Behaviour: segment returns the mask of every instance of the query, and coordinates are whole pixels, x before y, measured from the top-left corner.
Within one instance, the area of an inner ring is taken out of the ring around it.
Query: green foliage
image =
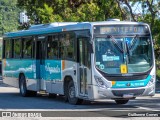
[[[152,30],[153,36],[155,40],[155,44],[156,42],[155,46],[156,58],[159,59],[160,59],[160,19],[156,19]]]
[[[1,35],[6,32],[16,31],[19,25],[18,20],[19,20],[19,16],[20,8],[19,10],[16,6],[17,2],[17,0],[0,0],[0,31],[1,31],[0,35]]]
[[[159,68],[156,72],[156,76],[159,81],[160,79],[160,70]]]
[[[89,3],[81,5],[81,7],[77,9],[76,15],[75,13],[74,16],[77,20],[78,21],[97,21],[95,20],[99,18],[97,18],[100,10],[98,6],[94,3]]]
[[[40,22],[45,23],[46,23],[58,21],[61,21],[60,18],[55,15],[53,15],[53,11],[52,7],[50,7],[45,3],[43,7],[44,8],[37,8],[38,13],[37,14],[42,21]]]
[[[46,0],[18,0],[18,5],[21,7],[26,9],[31,19],[31,23],[34,23],[34,19],[37,18],[41,19],[40,20],[40,23],[59,22],[65,21],[63,22],[72,21],[80,21],[78,22],[85,21],[103,21],[107,19],[108,18],[120,18],[121,14],[121,13],[118,8],[118,6],[116,2],[112,0],[69,0],[54,0],[50,1]]]

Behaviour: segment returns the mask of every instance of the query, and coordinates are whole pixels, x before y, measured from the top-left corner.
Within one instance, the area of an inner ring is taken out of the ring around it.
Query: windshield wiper
[[[130,51],[135,44],[136,42],[136,39],[138,35],[135,35],[131,41],[131,43],[129,47],[128,47],[129,49]]]
[[[128,60],[126,61],[130,61],[130,56],[132,56],[131,53],[129,49],[129,44],[126,42],[125,41],[126,47],[126,53],[129,55],[127,56]]]
[[[111,34],[110,36],[109,36],[116,47],[123,53],[124,51],[118,43]]]

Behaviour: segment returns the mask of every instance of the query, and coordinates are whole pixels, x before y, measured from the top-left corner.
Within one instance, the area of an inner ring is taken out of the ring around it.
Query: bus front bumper
[[[96,100],[101,99],[131,99],[136,97],[147,96],[154,96],[155,94],[155,84],[152,84],[152,85],[144,87],[132,88],[103,88],[96,86],[92,86],[93,88],[93,93],[92,93],[94,97],[92,99]]]

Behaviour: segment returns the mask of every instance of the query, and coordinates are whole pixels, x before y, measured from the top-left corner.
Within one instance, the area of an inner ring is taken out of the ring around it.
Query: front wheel
[[[83,100],[76,97],[76,93],[75,88],[73,81],[70,81],[68,84],[68,85],[67,89],[68,87],[67,92],[67,97],[70,104],[75,104],[73,105],[80,104],[84,101]]]
[[[129,99],[125,99],[127,100],[116,100],[114,101],[118,104],[124,104],[128,103]]]

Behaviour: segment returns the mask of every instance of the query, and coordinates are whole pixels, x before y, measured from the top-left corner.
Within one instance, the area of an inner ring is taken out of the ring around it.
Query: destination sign
[[[109,26],[95,26],[94,29],[94,33],[99,34],[137,34],[135,33],[140,34],[145,34],[149,33],[149,30],[147,26],[139,25],[133,25],[135,26],[131,25],[113,25],[115,26],[111,25],[107,25]]]

